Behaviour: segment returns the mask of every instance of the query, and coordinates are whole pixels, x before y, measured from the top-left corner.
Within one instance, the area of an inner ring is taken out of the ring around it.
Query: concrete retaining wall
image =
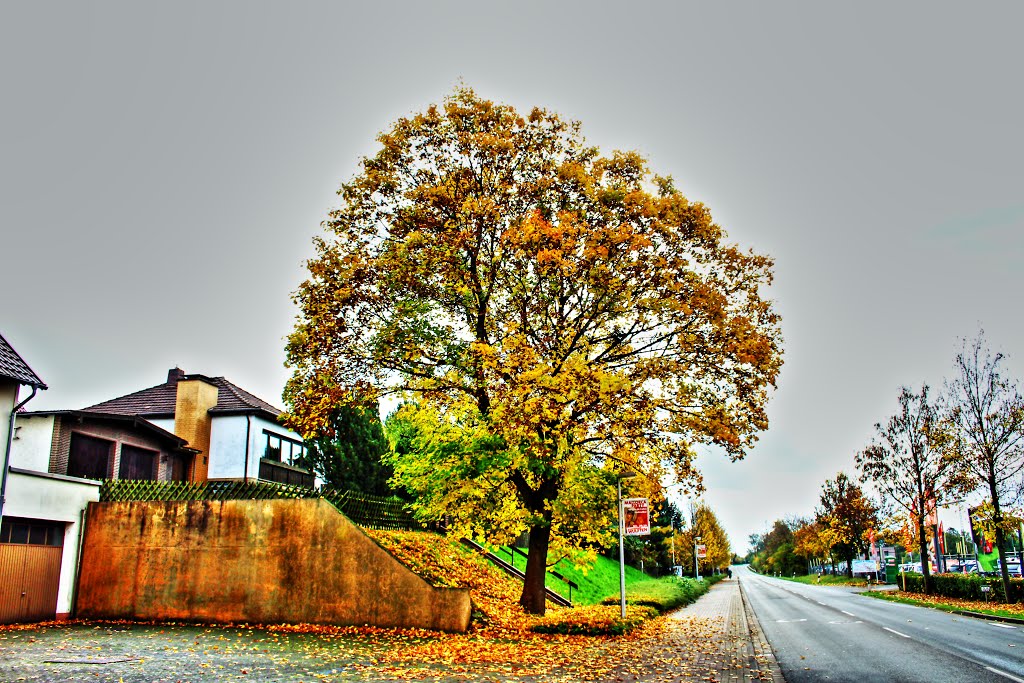
[[[299,500],[89,503],[76,613],[81,618],[270,623],[307,623],[421,628],[460,632],[468,629],[471,607],[468,589],[433,588],[390,555],[325,500]]]

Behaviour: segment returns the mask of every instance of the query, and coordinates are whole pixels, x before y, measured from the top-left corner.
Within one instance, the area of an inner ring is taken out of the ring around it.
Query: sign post
[[[694,536],[694,552],[695,574],[695,579],[700,580],[699,569],[699,564],[698,560],[706,557],[706,545],[701,545],[700,542],[703,539],[699,536]]]
[[[635,472],[626,471],[617,475],[617,505],[619,533],[620,595],[620,608],[621,618],[625,619],[626,613],[625,581],[624,560],[624,549],[623,540],[625,524],[624,515],[625,502],[621,499],[621,480],[631,478],[638,476]]]

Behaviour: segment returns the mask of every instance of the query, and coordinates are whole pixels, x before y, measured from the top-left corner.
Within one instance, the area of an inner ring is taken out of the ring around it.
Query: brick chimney
[[[218,397],[218,388],[207,378],[200,375],[188,376],[176,368],[168,372],[168,383],[176,382],[176,397],[174,431],[176,435],[186,440],[189,446],[200,451],[194,457],[190,475],[190,481],[203,482],[208,481],[209,456],[211,437],[212,419],[208,411],[217,405]]]

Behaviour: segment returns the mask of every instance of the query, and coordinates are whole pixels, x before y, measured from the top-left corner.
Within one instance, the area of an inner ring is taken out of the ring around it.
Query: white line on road
[[[821,605],[822,606],[827,606],[827,604],[823,602],[818,601],[817,604]]]
[[[1018,683],[1024,683],[1024,679],[1015,676],[1006,672],[990,667],[986,666],[985,669],[991,672],[995,673]]]
[[[902,633],[900,632],[887,627],[883,627],[883,629],[904,638],[910,638],[910,636]]]
[[[850,612],[843,610],[841,610],[841,612],[847,615],[852,617],[857,615]]]
[[[1007,624],[991,622],[988,623],[993,626],[998,627],[1006,629],[1015,629],[1018,627]]]

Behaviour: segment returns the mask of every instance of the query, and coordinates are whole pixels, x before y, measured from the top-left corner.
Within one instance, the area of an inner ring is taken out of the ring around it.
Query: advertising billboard
[[[631,498],[623,500],[623,509],[624,533],[629,536],[650,535],[649,499],[645,498]]]

